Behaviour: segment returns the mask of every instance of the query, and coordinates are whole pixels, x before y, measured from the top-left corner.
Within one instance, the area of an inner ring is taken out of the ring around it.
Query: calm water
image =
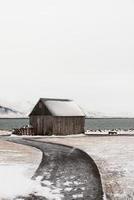
[[[110,119],[106,118],[103,118],[99,119],[86,119],[85,127],[86,131],[88,129],[96,130],[98,129],[105,130],[120,129],[134,129],[134,118],[108,118]]]
[[[11,130],[15,128],[19,128],[24,126],[28,124],[29,124],[29,119],[4,119],[0,118],[0,130]]]
[[[134,118],[122,118],[118,119],[112,118],[110,119],[102,118],[100,119],[86,119],[85,127],[86,131],[88,129],[96,130],[99,129],[103,130],[108,129],[129,129],[133,128],[134,130]],[[19,128],[24,126],[28,124],[29,124],[29,119],[0,119],[0,129],[3,130],[12,130],[14,128]]]

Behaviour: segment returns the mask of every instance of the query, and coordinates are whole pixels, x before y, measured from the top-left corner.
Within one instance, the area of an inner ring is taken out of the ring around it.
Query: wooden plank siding
[[[62,135],[75,134],[84,133],[84,129],[85,119],[84,117],[57,117],[49,116],[38,115],[34,116],[30,116],[30,123],[34,129],[35,135],[50,135],[52,134],[57,135]]]
[[[53,134],[58,135],[62,135],[75,134],[84,133],[84,129],[85,119],[84,117],[54,117],[53,130]]]
[[[53,118],[52,116],[48,116],[38,115],[39,116],[35,115],[37,116],[31,116],[30,119],[30,123],[32,126],[34,130],[36,136],[37,135],[45,135],[50,134],[52,133],[53,121],[52,123],[53,119]]]

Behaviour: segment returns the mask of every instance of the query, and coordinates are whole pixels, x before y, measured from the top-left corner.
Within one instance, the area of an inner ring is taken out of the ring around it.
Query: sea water
[[[85,124],[85,130],[99,130],[97,129],[104,130],[120,129],[126,130],[130,129],[134,129],[134,118],[94,118],[90,119],[86,119]]]
[[[9,119],[5,118],[7,119],[0,118],[0,130],[13,130],[15,128],[19,128],[24,127],[24,126],[29,124],[29,119],[27,118],[20,118],[22,119],[18,118],[14,118],[10,119],[12,118]]]
[[[104,130],[120,129],[124,129],[126,130],[130,129],[134,129],[134,118],[90,118],[85,120],[85,130],[99,130],[97,129]],[[19,118],[11,119],[4,119],[0,118],[0,130],[13,130],[15,128],[20,128],[29,124],[29,120],[28,118],[24,118],[20,119]]]

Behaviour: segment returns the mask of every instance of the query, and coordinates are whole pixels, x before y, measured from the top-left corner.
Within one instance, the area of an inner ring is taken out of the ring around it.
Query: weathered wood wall
[[[47,115],[47,116],[51,115],[51,114],[47,108],[42,102],[41,99],[36,105],[30,115],[34,116],[33,115],[39,116],[37,115]]]
[[[85,117],[54,117],[53,130],[53,134],[58,135],[62,135],[75,134],[84,133]]]
[[[38,115],[39,116],[35,115],[37,116],[30,116],[30,123],[32,126],[34,130],[36,136],[37,135],[45,135],[50,134],[52,133],[53,121],[52,123],[53,119],[53,118],[52,116],[48,116]]]
[[[32,116],[31,114],[30,119],[30,123],[32,126],[35,132],[35,135],[52,135],[50,134],[60,135],[75,134],[84,133],[85,117],[58,117],[48,116],[40,115]]]

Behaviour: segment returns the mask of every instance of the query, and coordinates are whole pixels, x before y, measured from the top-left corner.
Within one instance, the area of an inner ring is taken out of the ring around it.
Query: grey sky
[[[27,101],[36,102],[39,97],[63,97],[75,99],[76,101],[89,110],[111,113],[123,113],[128,112],[134,114],[134,108],[133,104],[134,100],[134,18],[134,1],[130,0],[96,0],[92,1],[86,0],[70,0],[66,1],[60,0],[42,0],[38,1],[32,0],[25,0],[21,1],[15,0],[5,0],[0,2],[0,80],[1,102],[25,102]]]

